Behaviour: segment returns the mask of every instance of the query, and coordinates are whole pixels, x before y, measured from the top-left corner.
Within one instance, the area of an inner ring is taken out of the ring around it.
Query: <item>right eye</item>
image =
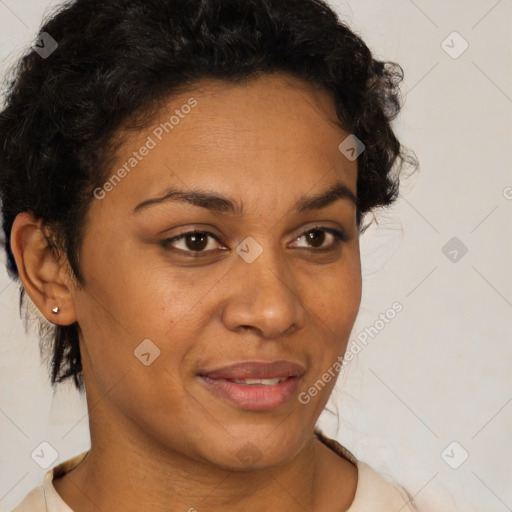
[[[209,243],[210,239],[217,240],[219,239],[211,232],[194,230],[192,231],[185,232],[177,236],[162,241],[161,244],[165,249],[180,251],[184,253],[188,253],[191,257],[199,257],[192,253],[195,253],[198,255],[212,251],[216,249],[207,249],[211,244]],[[177,242],[182,245],[181,247],[177,247],[173,244]]]

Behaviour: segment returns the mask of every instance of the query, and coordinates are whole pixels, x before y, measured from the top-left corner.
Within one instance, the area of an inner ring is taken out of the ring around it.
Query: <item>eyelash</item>
[[[329,252],[338,249],[340,244],[348,241],[348,238],[344,232],[336,229],[324,227],[314,227],[309,228],[293,240],[297,240],[303,237],[307,234],[313,231],[322,231],[331,234],[335,239],[334,243],[331,246],[318,248],[311,247],[310,249],[316,252]],[[200,255],[211,252],[211,250],[191,251],[192,250],[177,249],[173,247],[169,248],[171,243],[186,238],[187,235],[198,234],[207,235],[212,238],[221,243],[217,236],[210,232],[198,230],[191,230],[169,239],[163,240],[160,244],[167,250],[174,250],[193,255],[192,257],[200,257]],[[298,249],[308,249],[305,246]],[[196,253],[199,256],[195,256]]]

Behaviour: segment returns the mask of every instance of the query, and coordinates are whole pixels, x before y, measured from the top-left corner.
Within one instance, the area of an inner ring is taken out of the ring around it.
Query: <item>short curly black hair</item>
[[[119,144],[118,135],[121,129],[142,127],[156,112],[161,102],[201,79],[218,79],[234,83],[276,72],[286,72],[323,88],[333,95],[340,124],[364,143],[366,149],[358,158],[357,197],[357,223],[361,232],[361,216],[375,208],[389,205],[398,197],[399,177],[405,163],[416,165],[414,155],[399,143],[390,125],[401,109],[400,85],[404,72],[398,64],[376,60],[366,44],[321,0],[102,0],[76,0],[62,5],[40,28],[39,35],[47,32],[59,45],[50,55],[43,56],[32,48],[17,62],[6,82],[5,103],[0,116],[0,195],[8,273],[12,279],[20,280],[10,245],[12,223],[19,212],[29,211],[51,229],[48,246],[66,256],[78,285],[83,285],[79,256],[87,210],[93,198],[93,190],[104,183]],[[84,391],[79,344],[79,324],[55,326],[41,343],[51,347],[51,386],[72,377],[78,390]],[[20,312],[24,302],[24,289],[20,284]]]

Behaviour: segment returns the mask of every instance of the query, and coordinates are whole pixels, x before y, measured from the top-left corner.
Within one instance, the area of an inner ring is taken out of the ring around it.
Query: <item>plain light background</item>
[[[512,203],[512,0],[450,1],[356,0],[331,2],[347,23],[364,39],[379,59],[399,61],[405,72],[403,91],[405,106],[394,126],[401,141],[416,152],[422,168],[402,184],[401,197],[393,208],[378,214],[379,221],[361,237],[364,287],[361,309],[348,346],[363,347],[341,374],[330,406],[341,419],[326,411],[320,419],[325,431],[394,483],[402,483],[415,498],[420,511],[512,511],[511,467],[512,397],[511,363],[512,359],[512,231],[510,227]],[[18,313],[18,289],[9,280],[3,265],[0,271],[0,464],[0,511],[10,511],[34,487],[41,484],[45,471],[36,464],[30,454],[45,440],[59,452],[56,464],[89,448],[86,402],[68,385],[53,396],[45,367],[40,363],[37,331],[26,334]],[[0,0],[1,75],[35,37],[44,12],[57,2],[29,0]],[[397,301],[404,308],[390,320],[386,312]],[[367,345],[360,343],[366,333]],[[380,314],[389,320],[383,325]]]

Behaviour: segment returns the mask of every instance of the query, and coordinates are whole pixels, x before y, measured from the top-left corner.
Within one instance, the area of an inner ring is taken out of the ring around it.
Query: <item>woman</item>
[[[9,272],[55,329],[42,343],[52,345],[51,384],[70,379],[87,395],[92,448],[48,471],[42,485],[31,492],[15,510],[59,512],[103,510],[186,511],[412,511],[411,499],[314,426],[333,389],[361,300],[360,236],[365,213],[394,202],[398,192],[398,172],[404,162],[412,163],[389,126],[399,110],[400,67],[375,60],[364,43],[320,0],[112,0],[78,0],[62,7],[42,28],[36,46],[21,61],[1,116],[0,190]]]

